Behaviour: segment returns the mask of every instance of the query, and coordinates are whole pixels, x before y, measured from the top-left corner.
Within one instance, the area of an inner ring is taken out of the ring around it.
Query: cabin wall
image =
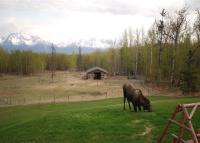
[[[106,79],[107,78],[107,74],[103,73],[102,72],[101,77],[102,79]]]
[[[87,76],[88,79],[94,79],[95,75],[95,73],[93,71],[92,73],[88,73]],[[106,79],[107,78],[107,74],[101,72],[101,79]]]
[[[88,79],[94,79],[94,75],[95,77],[94,73],[90,73],[88,74],[87,75]]]

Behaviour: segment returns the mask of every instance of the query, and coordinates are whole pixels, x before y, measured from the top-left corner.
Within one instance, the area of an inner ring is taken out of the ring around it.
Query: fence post
[[[39,97],[39,104],[41,104],[41,94]]]
[[[9,104],[9,100],[7,96],[6,99],[6,103]]]
[[[10,98],[10,106],[12,104],[11,99],[11,95]]]
[[[54,105],[55,103],[55,93],[53,96],[54,100]]]
[[[24,105],[26,102],[26,100],[24,96]]]

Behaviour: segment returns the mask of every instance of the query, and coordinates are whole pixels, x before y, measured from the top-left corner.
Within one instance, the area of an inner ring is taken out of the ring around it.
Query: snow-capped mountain
[[[1,46],[5,49],[9,51],[18,49],[21,50],[31,50],[35,52],[48,52],[50,49],[50,43],[43,40],[38,37],[29,35],[27,34],[16,33],[12,33],[6,38],[2,38],[2,41],[0,43]]]
[[[34,36],[33,36],[26,34],[17,33],[14,33],[10,34],[4,42],[9,43],[15,45],[25,44],[26,45],[34,45],[41,42],[45,42],[43,41],[38,37]]]
[[[92,39],[84,40],[79,40],[77,43],[77,45],[79,45],[83,47],[87,47],[98,48],[106,48],[110,46],[110,41],[108,40],[104,40],[102,39],[98,40],[94,38],[90,38]]]
[[[6,39],[4,37],[0,37],[0,44]]]
[[[16,50],[16,49],[23,50],[31,50],[35,52],[50,52],[52,43],[51,43],[47,41],[43,40],[39,37],[26,34],[18,33],[12,33],[5,38],[1,37],[0,40],[0,46],[9,51]],[[62,53],[74,53],[78,52],[78,47],[82,47],[82,51],[85,53],[89,53],[95,51],[97,47],[98,48],[104,49],[110,46],[110,41],[108,40],[98,40],[94,38],[91,39],[85,40],[72,41],[65,43],[54,44],[55,47],[57,52]]]

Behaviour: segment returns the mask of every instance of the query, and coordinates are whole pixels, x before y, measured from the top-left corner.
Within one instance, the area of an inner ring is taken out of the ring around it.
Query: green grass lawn
[[[176,104],[181,103],[200,102],[200,98],[184,98],[162,97],[151,97],[153,108],[153,112],[141,112],[135,113],[128,110],[124,111],[122,109],[122,98],[102,100],[100,101],[52,104],[51,104],[5,107],[0,108],[0,143],[87,143],[126,143],[130,142],[139,143],[152,143],[156,141],[162,130],[167,120],[174,109]],[[195,127],[200,127],[200,112],[198,111],[194,119]],[[173,127],[172,131],[176,131]],[[168,135],[166,139],[170,139]]]

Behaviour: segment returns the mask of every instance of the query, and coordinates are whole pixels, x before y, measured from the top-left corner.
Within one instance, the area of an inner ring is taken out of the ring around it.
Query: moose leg
[[[145,112],[144,105],[143,107],[143,111]]]
[[[133,108],[136,113],[137,111],[137,104],[134,103],[136,102],[132,102]]]
[[[137,104],[136,106],[133,102],[134,111],[137,112]]]
[[[141,107],[142,106],[138,105],[139,111],[141,111]]]
[[[126,98],[124,96],[124,109],[125,111],[125,106]]]
[[[128,102],[129,108],[131,111],[131,107],[130,102],[131,101],[127,100]]]

